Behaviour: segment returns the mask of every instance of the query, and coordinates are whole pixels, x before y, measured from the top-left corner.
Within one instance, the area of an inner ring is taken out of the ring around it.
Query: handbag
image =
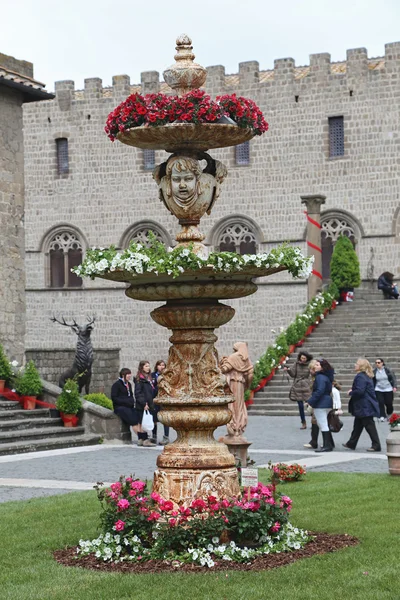
[[[340,432],[343,427],[343,423],[339,417],[336,410],[332,409],[333,410],[330,410],[327,416],[328,425],[330,432],[335,433],[336,433]]]
[[[142,428],[143,430],[147,432],[152,432],[154,427],[154,423],[152,414],[147,410],[145,410],[143,415],[142,424],[141,422]]]

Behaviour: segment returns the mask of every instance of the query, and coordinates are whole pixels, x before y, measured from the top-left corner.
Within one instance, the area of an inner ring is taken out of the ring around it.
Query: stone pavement
[[[135,446],[103,444],[98,446],[78,447],[24,454],[0,456],[0,502],[46,496],[85,489],[91,489],[96,482],[101,481],[107,483],[117,480],[119,476],[132,474],[141,478],[152,478],[157,455],[162,451],[162,447],[148,448],[139,448]],[[257,467],[266,466],[270,460],[274,462],[297,462],[314,471],[358,472],[373,473],[388,473],[385,441],[389,432],[388,423],[377,423],[382,449],[382,453],[366,453],[371,444],[368,436],[364,431],[356,451],[347,450],[340,445],[347,440],[351,432],[353,419],[349,417],[343,419],[345,428],[339,433],[334,435],[336,450],[330,453],[317,454],[312,450],[303,449],[303,444],[309,442],[310,430],[299,430],[300,423],[298,417],[276,417],[250,416],[246,436],[252,443],[250,450],[250,458],[255,461]],[[221,426],[214,435],[217,439],[226,432]]]

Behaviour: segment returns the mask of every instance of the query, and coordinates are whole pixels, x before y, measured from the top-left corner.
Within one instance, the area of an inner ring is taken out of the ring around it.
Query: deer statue
[[[84,386],[86,394],[88,394],[91,380],[93,357],[93,349],[90,337],[95,321],[95,317],[87,317],[88,323],[81,326],[76,323],[75,319],[72,320],[72,324],[68,323],[63,316],[61,321],[55,317],[51,318],[52,321],[71,328],[78,337],[76,351],[74,361],[72,367],[61,375],[59,382],[59,387],[63,387],[67,379],[72,379],[76,377],[80,393]]]

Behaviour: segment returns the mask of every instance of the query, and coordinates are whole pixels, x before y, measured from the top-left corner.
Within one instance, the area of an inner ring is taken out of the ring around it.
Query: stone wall
[[[357,247],[363,279],[367,277],[372,247],[375,277],[386,269],[400,275],[399,177],[400,114],[397,107],[400,90],[400,43],[386,44],[384,57],[370,60],[364,48],[349,50],[345,63],[331,63],[329,54],[311,55],[309,67],[296,67],[292,58],[276,60],[272,71],[260,71],[257,61],[241,63],[237,75],[226,75],[223,66],[208,67],[207,90],[214,95],[233,92],[253,98],[262,109],[270,125],[269,133],[250,141],[250,165],[236,166],[234,147],[213,151],[212,155],[227,164],[229,174],[212,214],[202,220],[201,228],[211,247],[215,245],[217,233],[228,219],[245,219],[254,225],[259,250],[267,250],[280,242],[291,240],[305,249],[305,217],[299,196],[318,193],[326,196],[323,214],[347,215],[357,230]],[[102,347],[121,345],[121,362],[133,368],[140,358],[153,361],[166,355],[168,333],[159,329],[148,316],[151,306],[127,300],[120,286],[99,280],[85,281],[81,290],[53,290],[46,288],[46,240],[55,227],[72,226],[85,246],[120,245],[130,227],[140,222],[157,222],[173,239],[178,226],[159,201],[157,188],[150,173],[144,170],[142,151],[107,139],[103,130],[108,113],[132,91],[166,91],[156,72],[142,73],[141,86],[130,86],[129,76],[114,77],[112,88],[103,88],[99,78],[86,79],[84,91],[76,91],[72,81],[57,82],[55,101],[30,104],[24,107],[26,170],[26,245],[28,325],[27,342],[30,347],[39,343],[48,348],[57,344],[48,318],[55,311],[79,319],[88,312],[95,312],[103,327],[96,334]],[[270,331],[280,325],[285,326],[306,301],[306,285],[281,274],[265,281],[256,295],[231,304],[238,310],[235,319],[218,332],[220,352],[228,352],[233,341],[245,338],[249,343],[252,355],[255,359],[275,335]],[[345,155],[329,158],[328,119],[332,116],[344,116]],[[66,178],[57,174],[55,140],[66,136],[69,142],[70,172]],[[156,162],[166,159],[165,153],[156,151]]]
[[[26,349],[26,359],[34,361],[42,379],[57,385],[60,377],[63,373],[72,366],[74,360],[75,350],[71,349],[36,349]],[[90,393],[99,392],[104,392],[109,398],[112,385],[118,377],[118,373],[120,369],[119,353],[119,349],[105,348],[94,349],[94,360],[92,368],[92,376],[90,388]],[[84,389],[82,393],[86,393]]]
[[[24,260],[24,230],[23,226],[24,210],[24,176],[23,153],[22,116],[22,94],[15,90],[0,85],[0,268],[0,342],[4,347],[10,359],[16,359],[21,362],[24,350],[25,318],[25,283]]]

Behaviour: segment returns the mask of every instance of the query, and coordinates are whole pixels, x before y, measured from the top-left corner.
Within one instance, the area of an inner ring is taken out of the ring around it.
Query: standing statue
[[[249,358],[248,351],[248,345],[244,342],[238,342],[233,345],[234,353],[227,357],[222,357],[220,363],[221,371],[226,375],[227,383],[235,399],[234,403],[229,404],[229,408],[232,413],[232,419],[227,425],[228,435],[224,440],[229,444],[229,439],[235,438],[234,442],[247,441],[243,436],[248,422],[247,408],[245,404],[244,395],[245,390],[249,388],[253,377],[253,366]]]
[[[73,364],[71,368],[62,374],[59,380],[59,387],[63,388],[67,379],[72,379],[77,376],[77,381],[80,393],[84,386],[87,395],[89,390],[92,372],[93,354],[93,349],[91,339],[91,334],[96,317],[87,317],[88,323],[81,326],[76,323],[75,319],[72,320],[72,324],[68,324],[64,318],[60,321],[54,317],[50,320],[71,328],[78,336],[76,351]]]

